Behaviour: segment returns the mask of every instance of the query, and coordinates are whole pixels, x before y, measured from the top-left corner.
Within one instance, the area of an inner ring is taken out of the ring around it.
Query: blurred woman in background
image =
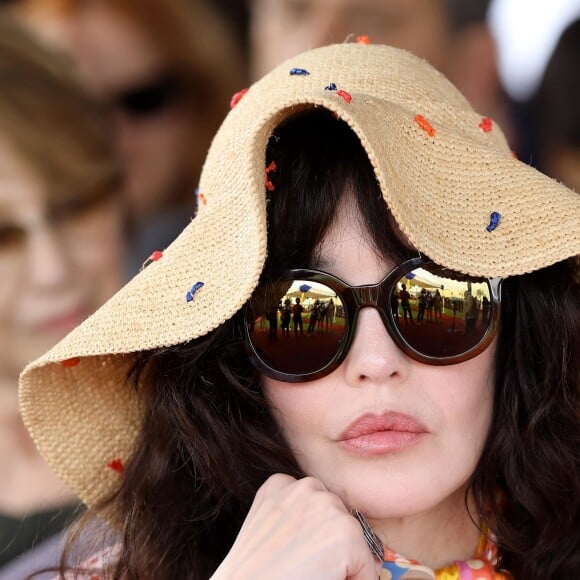
[[[111,121],[101,106],[84,92],[65,63],[39,46],[5,14],[0,15],[0,578],[23,578],[26,574],[5,566],[33,546],[58,536],[77,508],[77,500],[41,458],[21,421],[17,399],[18,376],[25,364],[54,344],[89,315],[119,288],[122,278],[122,223],[121,202],[122,168],[114,142]],[[32,564],[35,559],[27,555],[26,562]],[[38,564],[53,563],[42,559]]]
[[[231,96],[244,85],[244,68],[235,34],[229,28],[224,18],[203,1],[177,0],[23,0],[17,3],[26,22],[48,41],[55,43],[72,56],[88,86],[114,110],[127,177],[127,189],[132,229],[133,255],[129,261],[129,274],[133,274],[153,250],[164,249],[190,220],[201,166],[211,139],[227,110]]]

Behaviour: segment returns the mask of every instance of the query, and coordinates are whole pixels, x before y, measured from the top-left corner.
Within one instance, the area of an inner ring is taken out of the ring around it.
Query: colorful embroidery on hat
[[[207,200],[204,194],[200,192],[199,188],[196,188],[195,193],[196,197],[198,201],[198,206],[200,202],[202,205],[207,205]]]
[[[487,232],[491,232],[496,229],[501,219],[501,214],[497,212],[493,211],[490,216],[490,220],[489,224],[486,228]]]
[[[358,36],[357,37],[357,43],[361,44],[368,45],[370,44],[370,40],[368,36],[364,35],[360,35]]]
[[[266,177],[265,182],[265,187],[270,191],[274,191],[275,187],[271,180],[268,178],[268,174],[276,170],[277,168],[276,163],[272,160],[269,165],[265,168]]]
[[[249,90],[248,88],[244,88],[233,95],[230,102],[230,109],[233,109],[240,101],[248,91]]]
[[[347,92],[341,89],[336,90],[336,94],[345,100],[345,102],[349,103],[350,104],[352,100],[352,96]]]
[[[186,294],[186,298],[187,302],[191,302],[193,300],[194,296],[198,290],[204,286],[204,283],[200,281],[197,281]]]
[[[414,117],[416,122],[425,132],[427,132],[429,136],[433,137],[435,134],[435,129],[422,115],[418,114]]]
[[[153,262],[159,261],[163,256],[163,252],[158,250],[156,250],[144,261],[141,267],[141,271],[145,269],[147,267]]]
[[[309,71],[305,69],[296,67],[295,67],[290,70],[290,75],[293,76],[306,76],[310,75]]]
[[[112,460],[107,464],[107,467],[116,472],[120,474],[124,473],[124,465],[121,459],[117,458],[116,458]]]
[[[484,117],[480,123],[479,126],[484,132],[489,132],[493,129],[493,124],[492,120],[488,117]]]
[[[76,357],[68,359],[62,361],[61,363],[64,368],[69,368],[76,367],[80,362],[80,358]]]
[[[324,89],[326,91],[330,91],[334,92],[344,100],[348,103],[351,103],[352,99],[352,96],[346,91],[342,89],[338,89],[336,84],[334,82],[330,82]]]

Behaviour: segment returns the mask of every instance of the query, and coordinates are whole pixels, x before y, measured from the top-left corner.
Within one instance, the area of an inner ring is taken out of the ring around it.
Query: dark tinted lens
[[[340,347],[345,331],[344,307],[341,300],[332,289],[327,286],[316,282],[303,280],[293,280],[265,286],[255,294],[251,307],[246,314],[250,340],[258,356],[266,365],[279,372],[291,374],[307,374],[316,372],[326,366],[336,355]]]
[[[427,269],[419,268],[407,274],[398,280],[396,290],[391,291],[391,310],[397,327],[405,342],[415,350],[424,355],[439,358],[446,358],[466,353],[480,342],[489,327],[491,316],[492,298],[488,281],[468,278],[431,264]]]
[[[116,101],[119,107],[123,109],[128,114],[136,116],[147,116],[156,114],[164,109],[175,100],[177,93],[177,84],[175,80],[170,77],[163,77],[145,85],[128,90],[117,97]]]

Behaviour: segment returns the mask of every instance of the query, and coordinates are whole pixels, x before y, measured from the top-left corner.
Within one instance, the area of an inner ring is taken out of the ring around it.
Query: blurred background
[[[229,108],[232,95],[287,58],[309,48],[366,35],[372,43],[386,43],[407,49],[430,61],[455,83],[479,112],[499,122],[519,159],[580,191],[580,0],[294,0],[0,0],[0,580],[22,579],[33,570],[56,563],[63,529],[78,511],[78,499],[59,482],[35,451],[18,414],[17,377],[23,366],[49,348],[85,318],[146,263],[154,251],[163,250],[195,215],[198,202],[196,188],[203,160],[212,137]]]

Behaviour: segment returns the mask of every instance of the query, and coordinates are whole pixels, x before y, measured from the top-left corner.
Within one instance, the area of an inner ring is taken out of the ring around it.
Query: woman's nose
[[[28,273],[30,282],[34,285],[45,290],[61,287],[68,282],[71,272],[70,258],[67,253],[66,247],[59,238],[58,234],[50,225],[43,224],[35,227],[29,236],[28,245]]]
[[[351,346],[344,362],[347,382],[354,386],[362,386],[366,384],[380,384],[404,381],[409,371],[410,361],[389,336],[379,312],[374,308],[368,307],[360,310]]]

